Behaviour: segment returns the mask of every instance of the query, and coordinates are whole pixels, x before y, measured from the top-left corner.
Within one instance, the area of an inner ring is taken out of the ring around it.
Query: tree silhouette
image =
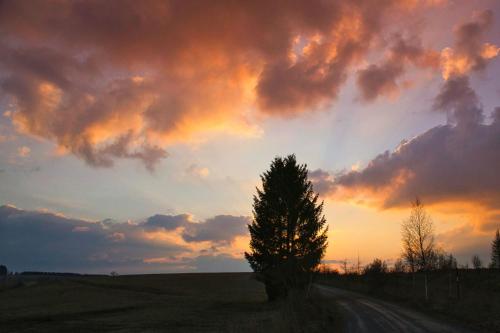
[[[382,288],[386,281],[387,281],[387,277],[385,275],[388,271],[387,264],[383,261],[381,259],[375,258],[370,264],[366,265],[363,271],[366,283],[367,283],[370,289],[375,290]]]
[[[364,268],[364,274],[369,274],[367,275],[374,274],[380,274],[387,273],[388,270],[386,262],[381,260],[382,259],[375,258],[373,261]]]
[[[3,265],[0,265],[0,276],[6,276],[8,272],[7,267]]]
[[[399,258],[394,262],[394,266],[392,270],[395,273],[403,273],[407,271],[408,265],[404,262],[402,258]]]
[[[294,154],[283,158],[277,157],[272,161],[270,169],[261,175],[262,189],[257,188],[257,193],[254,197],[253,210],[253,222],[248,226],[251,236],[250,247],[251,251],[244,254],[252,268],[256,272],[259,279],[264,282],[269,300],[285,297],[292,288],[304,288],[309,282],[313,271],[318,267],[327,247],[327,231],[326,220],[322,212],[323,203],[318,203],[318,195],[314,193],[312,184],[308,179],[307,165],[298,165]]]
[[[457,263],[456,259],[451,253],[447,253],[442,250],[437,250],[436,253],[435,265],[434,269],[443,270],[457,269]]]
[[[409,218],[402,223],[402,236],[404,252],[404,256],[408,261],[412,261],[420,270],[424,270],[428,269],[435,255],[435,247],[432,221],[430,217],[426,212],[422,202],[417,198],[412,205],[412,210]]]
[[[496,232],[495,238],[492,243],[491,252],[491,267],[494,268],[500,268],[500,231],[498,228]]]
[[[472,262],[474,269],[478,269],[482,268],[482,262],[478,255],[474,255],[472,258]]]
[[[430,217],[426,212],[422,203],[417,197],[412,206],[411,214],[409,218],[402,223],[402,228],[403,255],[412,269],[412,273],[416,267],[426,272],[424,276],[425,280],[425,298],[428,299],[427,272],[430,269],[436,255],[435,250],[433,227],[432,221]]]

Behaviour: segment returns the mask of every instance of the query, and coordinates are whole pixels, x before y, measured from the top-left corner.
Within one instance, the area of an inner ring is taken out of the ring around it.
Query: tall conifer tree
[[[500,268],[500,231],[498,228],[496,232],[495,238],[492,243],[491,258],[491,267],[494,268]]]
[[[266,285],[266,291],[270,300],[285,297],[291,288],[303,288],[309,283],[312,272],[318,267],[327,247],[327,231],[326,220],[323,214],[323,203],[318,203],[318,194],[314,193],[312,184],[308,179],[307,165],[298,165],[294,154],[284,158],[278,157],[273,160],[269,169],[261,176],[262,188],[257,188],[257,193],[254,197],[253,210],[253,222],[248,226],[251,236],[250,247],[251,251],[244,254],[252,268]]]

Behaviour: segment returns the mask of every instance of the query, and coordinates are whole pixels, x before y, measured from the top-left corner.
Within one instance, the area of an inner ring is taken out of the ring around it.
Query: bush
[[[388,271],[387,264],[383,261],[377,258],[373,260],[373,262],[367,265],[364,270],[364,274],[369,275],[382,274],[387,272]]]

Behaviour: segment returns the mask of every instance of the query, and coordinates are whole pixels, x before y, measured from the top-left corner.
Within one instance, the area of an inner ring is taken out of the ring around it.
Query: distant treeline
[[[61,272],[49,272],[29,271],[25,271],[17,274],[22,275],[34,275],[41,276],[39,275],[46,276],[50,276],[71,277],[80,277],[99,276],[105,276],[107,275],[99,274],[81,274],[77,273]]]
[[[106,276],[108,276],[104,274],[85,274],[66,272],[58,272],[36,271],[29,271],[17,272],[9,271],[5,265],[0,265],[0,276],[14,275],[33,276],[48,276],[71,277],[77,277]],[[111,276],[116,276],[118,275],[115,271],[111,272]]]
[[[436,245],[432,220],[425,210],[421,201],[417,198],[413,204],[409,218],[402,222],[402,255],[390,268],[385,261],[377,258],[363,267],[358,259],[357,264],[348,267],[347,260],[342,261],[343,274],[325,265],[319,268],[316,282],[370,294],[375,296],[405,303],[431,313],[440,313],[468,323],[475,328],[491,332],[500,332],[500,261],[500,230],[497,230],[491,245],[491,262],[485,266],[478,255],[473,255],[471,259],[473,269],[470,269],[468,263],[459,266],[455,257]]]

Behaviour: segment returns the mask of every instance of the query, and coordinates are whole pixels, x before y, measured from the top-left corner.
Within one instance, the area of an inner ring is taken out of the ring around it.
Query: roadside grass
[[[106,332],[229,332],[338,332],[339,319],[334,308],[312,291],[310,297],[295,292],[287,301],[267,303],[264,286],[247,273],[216,273],[212,274],[180,274],[136,275],[111,277],[103,276],[70,277],[26,276],[18,277],[0,284],[0,332],[87,332],[91,331]]]
[[[480,269],[481,270],[459,269],[457,282],[457,270],[443,271],[435,271],[428,273],[428,286],[429,300],[425,301],[424,284],[424,273],[417,273],[414,277],[409,273],[388,273],[373,275],[365,275],[349,274],[345,275],[323,274],[318,277],[317,282],[323,284],[360,292],[384,299],[401,303],[434,316],[464,324],[474,329],[486,332],[500,332],[500,270]]]

